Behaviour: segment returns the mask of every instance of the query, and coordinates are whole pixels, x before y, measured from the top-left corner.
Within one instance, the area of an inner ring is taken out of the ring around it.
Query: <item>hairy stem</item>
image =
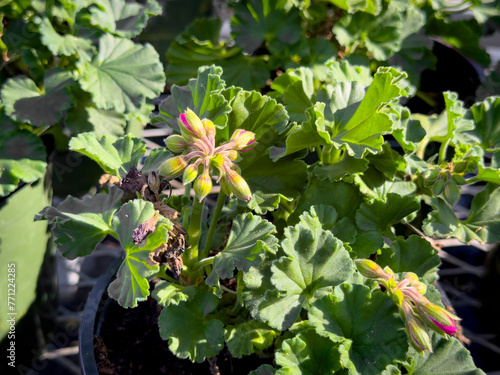
[[[200,258],[202,259],[207,257],[210,251],[212,245],[213,239],[218,222],[223,208],[226,200],[227,195],[221,191],[219,194],[217,201],[216,206],[212,214],[211,220],[207,237],[203,251],[200,254]]]
[[[188,231],[190,247],[185,251],[183,258],[184,263],[188,268],[193,270],[193,266],[198,260],[199,243],[201,231],[201,225],[204,202],[199,202],[199,200],[195,197],[193,201]]]

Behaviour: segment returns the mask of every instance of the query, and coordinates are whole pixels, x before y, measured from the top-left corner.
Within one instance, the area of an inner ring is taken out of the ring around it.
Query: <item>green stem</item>
[[[194,271],[192,268],[198,260],[198,253],[199,243],[201,232],[201,225],[204,202],[200,202],[196,197],[194,199],[190,217],[189,228],[188,227],[189,242],[190,246],[184,254],[183,259],[185,265],[189,268]]]
[[[216,206],[212,214],[211,220],[207,237],[203,251],[200,254],[200,258],[202,259],[208,256],[210,249],[212,245],[213,239],[218,222],[223,208],[226,200],[227,195],[221,191],[219,194],[217,201]]]
[[[433,108],[436,108],[437,106],[437,101],[435,100],[430,96],[424,92],[417,90],[416,95],[418,97],[421,99],[426,103]]]
[[[445,162],[446,160],[446,154],[448,145],[450,141],[450,139],[447,140],[441,144],[439,152],[439,164],[441,164]]]
[[[428,144],[428,139],[424,138],[420,143],[416,152],[416,156],[422,160],[424,159],[425,153],[426,148]]]
[[[182,208],[182,216],[183,226],[184,228],[188,228],[189,222],[189,206]],[[189,200],[190,196],[190,192],[191,188],[190,184],[187,184],[185,187],[185,195]]]
[[[179,282],[170,276],[166,274],[165,269],[166,271],[166,267],[161,267],[159,272],[158,272],[156,276],[160,278],[164,279],[173,283],[174,283],[178,284]]]
[[[212,256],[212,257],[205,258],[199,261],[194,265],[194,269],[198,270],[206,266],[213,264],[215,257],[216,256]]]

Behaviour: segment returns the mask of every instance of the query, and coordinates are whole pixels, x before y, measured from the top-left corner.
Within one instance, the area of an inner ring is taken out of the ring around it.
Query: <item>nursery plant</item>
[[[342,373],[363,374],[464,374],[481,373],[456,336],[459,318],[443,304],[435,285],[440,260],[435,239],[453,237],[465,242],[495,243],[499,239],[500,176],[498,166],[498,97],[490,97],[466,110],[454,92],[444,92],[446,108],[440,115],[413,114],[399,102],[411,91],[406,74],[392,67],[380,67],[371,78],[346,65],[349,74],[340,74],[336,64],[325,65],[326,78],[321,84],[311,78],[314,72],[304,67],[286,71],[274,80],[267,94],[226,85],[221,67],[201,67],[185,87],[174,85],[153,120],[171,127],[173,134],[165,139],[166,148],[148,150],[144,141],[129,134],[121,137],[83,133],[72,138],[68,147],[96,161],[107,174],[120,178],[118,183],[104,185],[99,193],[81,199],[69,197],[57,207],[46,207],[36,218],[48,220],[57,246],[68,259],[88,255],[107,235],[118,239],[124,250],[123,262],[106,292],[124,308],[133,308],[148,298],[155,298],[162,309],[157,322],[160,335],[175,356],[197,362],[210,361],[213,374],[217,373],[217,356],[226,349],[235,359],[251,355],[272,360],[272,364],[255,365],[254,374]],[[473,198],[468,218],[458,218],[452,208],[462,198],[461,187],[474,183],[483,189]],[[186,187],[184,195],[170,195],[169,183],[179,178]]]

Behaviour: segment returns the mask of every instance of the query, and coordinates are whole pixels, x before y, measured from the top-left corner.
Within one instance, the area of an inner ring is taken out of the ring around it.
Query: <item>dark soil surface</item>
[[[105,293],[103,300],[107,300],[109,304],[98,336],[95,336],[94,343],[95,357],[100,374],[132,375],[145,374],[149,375],[154,374],[187,375],[211,374],[209,363],[196,364],[190,361],[179,359],[172,354],[168,348],[168,343],[160,338],[157,322],[161,309],[152,297],[132,309],[125,309],[119,306],[117,302],[109,299]],[[241,359],[233,358],[225,348],[219,355],[216,363],[222,375],[236,374],[245,375],[265,363],[272,364],[272,359],[263,359],[256,356],[248,356]]]

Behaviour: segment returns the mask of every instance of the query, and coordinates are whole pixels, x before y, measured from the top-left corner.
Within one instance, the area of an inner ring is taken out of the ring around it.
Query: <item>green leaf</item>
[[[300,223],[311,230],[320,229],[331,231],[335,237],[340,239],[341,241],[349,243],[354,242],[357,232],[355,227],[348,218],[345,217],[339,221],[337,213],[334,207],[323,205],[316,205],[311,207],[309,211],[304,212],[300,217]]]
[[[227,346],[233,357],[240,358],[245,355],[251,355],[252,353],[261,352],[273,345],[275,339],[279,334],[279,332],[275,331],[265,324],[256,320],[251,320],[235,325],[228,325],[225,329],[225,338]]]
[[[334,4],[340,8],[348,11],[348,13],[355,13],[359,11],[371,14],[376,15],[381,11],[381,0],[323,0]]]
[[[39,89],[33,81],[27,77],[12,78],[6,81],[2,88],[1,95],[6,114],[10,116],[13,120],[30,123],[35,126],[53,125],[63,118],[64,111],[68,109],[71,105],[71,97],[67,91],[67,87],[73,83],[71,73],[58,68],[53,68],[46,72],[44,78],[44,83],[45,89]]]
[[[242,87],[247,90],[263,88],[270,76],[266,62],[261,57],[244,55],[239,47],[227,46],[219,42],[222,23],[220,19],[197,19],[171,44],[167,52],[167,59],[169,63],[167,67],[167,76],[170,83],[179,84],[186,84],[190,78],[194,78],[197,74],[198,69],[202,66],[213,65],[221,66],[224,70],[223,78],[228,84]]]
[[[140,34],[150,17],[160,15],[162,10],[160,4],[155,0],[148,0],[143,3],[132,2],[124,0],[97,0],[89,10],[88,21],[91,25],[105,32],[114,34],[114,35],[126,38],[132,38]]]
[[[192,299],[181,302],[177,305],[171,304],[161,311],[158,321],[161,337],[169,342],[169,348],[178,358],[188,358],[195,362],[201,363],[207,358],[215,357],[224,346],[224,326],[222,322],[213,318],[209,315],[217,306],[219,300],[216,295],[209,291],[202,288],[196,288],[196,294]]]
[[[188,108],[195,112],[201,119],[206,118],[214,122],[216,126],[221,127],[225,126],[227,122],[227,114],[230,110],[228,102],[220,92],[225,88],[225,82],[221,79],[222,69],[213,65],[209,67],[202,67],[198,69],[198,74],[196,79],[190,79],[187,86],[181,86],[173,85],[171,89],[171,95],[161,102],[159,106],[160,116],[153,118],[153,122],[163,121],[168,123],[171,128],[179,131],[177,120],[180,114],[184,112]]]
[[[318,335],[313,329],[301,331],[297,336],[284,340],[280,348],[276,353],[276,364],[282,367],[275,374],[280,375],[324,374],[331,374],[335,373],[342,368],[341,355],[339,351],[339,344],[334,344],[327,338]]]
[[[281,330],[286,330],[295,322],[303,308],[308,308],[313,301],[332,291],[332,287],[340,284],[349,278],[353,272],[353,264],[341,241],[333,237],[331,232],[320,230],[312,231],[300,224],[294,227],[285,228],[285,238],[282,242],[282,248],[287,256],[281,258],[274,262],[271,268],[273,274],[270,280],[277,289],[266,292],[266,300],[259,305],[259,317],[268,323],[271,327]]]
[[[357,11],[354,15],[348,14],[343,15],[333,28],[333,32],[341,45],[350,48],[352,48],[358,44],[363,46],[374,55],[372,56],[377,60],[383,61],[387,59],[401,48],[401,44],[405,37],[419,30],[425,24],[425,14],[420,10],[414,6],[409,6],[406,10],[402,10],[397,7],[384,4],[384,9],[377,15]]]
[[[272,89],[277,91],[282,94],[285,107],[292,121],[306,121],[307,119],[305,112],[313,105],[311,99],[313,92],[312,82],[313,78],[312,72],[308,69],[302,68],[302,72],[307,72],[303,80],[291,73],[294,71],[289,71],[276,78],[271,85]]]
[[[433,353],[425,352],[423,356],[418,354],[414,356],[414,361],[411,366],[407,366],[408,374],[413,375],[443,375],[447,374],[466,375],[480,375],[485,373],[476,367],[472,358],[468,350],[454,337],[449,337],[448,340],[431,331],[431,336]]]
[[[412,213],[418,210],[420,206],[418,198],[410,196],[400,196],[399,194],[389,193],[385,202],[380,200],[375,200],[371,203],[362,203],[356,214],[356,222],[361,229],[368,231],[373,230],[377,230],[382,233],[390,229],[390,226],[400,221]]]
[[[275,1],[265,0],[250,0],[237,8],[232,20],[231,27],[237,44],[243,47],[244,52],[252,53],[264,42],[268,43],[277,39],[280,45],[293,44],[298,41],[302,31],[300,27],[300,14],[297,8],[286,9],[288,5],[286,0],[279,0]],[[272,51],[275,53],[279,51]]]
[[[411,153],[417,149],[420,142],[422,141],[426,134],[425,130],[417,119],[411,118],[411,114],[408,108],[398,105],[392,105],[390,115],[393,120],[393,130],[392,134],[407,154]]]
[[[37,180],[45,175],[47,166],[46,158],[47,158],[45,147],[42,140],[28,131],[15,131],[4,134],[0,134],[0,197],[5,196],[17,189],[19,182],[29,183]],[[0,116],[0,127],[7,127],[8,120],[3,113]]]
[[[79,58],[86,61],[90,60],[94,52],[91,40],[79,37],[69,34],[61,35],[57,33],[49,19],[44,18],[39,25],[39,31],[41,35],[41,42],[56,56],[69,56],[77,54]]]
[[[329,77],[334,80],[335,83],[344,82],[357,82],[365,87],[369,86],[372,82],[373,78],[369,67],[361,65],[354,65],[350,63],[348,59],[345,59],[341,61],[334,61],[327,63],[327,65],[330,71],[329,73]]]
[[[185,286],[173,283],[163,280],[162,280],[155,284],[155,287],[152,296],[157,300],[159,304],[165,307],[169,306],[171,304],[178,304],[181,302],[194,298],[196,290],[194,286]]]
[[[307,210],[308,212],[313,205],[328,205],[334,207],[337,212],[339,218],[349,217],[354,220],[355,214],[363,199],[357,187],[343,181],[334,182],[324,181],[320,181],[317,179],[313,179],[300,198],[296,208],[288,220],[289,224],[297,223],[301,214]],[[342,200],[337,198],[342,196]]]
[[[380,374],[388,365],[405,359],[408,346],[406,335],[402,329],[403,323],[392,300],[380,291],[371,292],[367,286],[345,283],[335,289],[333,293],[313,303],[313,306],[309,313],[309,324],[315,328],[317,333],[335,342],[347,341],[349,362],[343,364],[354,374]]]
[[[302,192],[304,184],[307,179],[307,166],[303,161],[294,159],[293,156],[286,157],[274,162],[270,159],[268,155],[264,155],[246,168],[243,173],[243,178],[247,181],[252,193],[252,198],[248,203],[249,208],[259,214],[264,214],[268,211],[272,211],[279,207],[280,201],[291,201],[298,198]]]
[[[146,143],[143,141],[130,135],[130,134],[117,139],[111,136],[104,135],[99,141],[94,133],[82,133],[70,140],[69,146],[70,150],[79,152],[94,160],[107,173],[120,177],[125,176],[133,166],[137,166],[140,159],[146,152]]]
[[[271,375],[275,374],[276,369],[272,366],[267,364],[264,364],[260,366],[255,370],[251,371],[248,375]]]
[[[335,124],[335,127],[332,131],[332,141],[340,148],[345,145],[350,155],[361,159],[366,152],[376,153],[380,151],[384,140],[382,136],[390,132],[392,128],[392,121],[388,114],[384,113],[382,110],[384,106],[398,99],[403,95],[406,95],[404,91],[398,84],[406,75],[397,71],[393,68],[379,68],[375,76],[373,81],[356,111],[349,119]]]
[[[147,202],[143,200],[136,199],[125,203],[114,216],[112,224],[114,230],[126,254],[125,258],[118,271],[115,280],[111,282],[108,288],[108,292],[109,296],[116,300],[122,307],[128,308],[135,307],[139,301],[146,300],[149,294],[149,286],[148,277],[154,276],[159,270],[158,264],[152,265],[149,258],[152,251],[168,241],[168,231],[173,228],[172,223],[161,215],[158,220],[155,231],[148,236],[142,243],[136,244],[133,238],[134,231],[143,223],[155,216],[156,212],[151,202]]]
[[[228,116],[228,125],[221,131],[217,133],[217,137],[224,141],[228,140],[236,129],[242,129],[251,131],[255,133],[256,144],[253,148],[242,155],[242,160],[237,163],[244,174],[245,169],[252,164],[257,162],[273,146],[284,139],[285,134],[289,127],[287,112],[283,106],[268,96],[262,95],[255,91],[250,92],[242,90],[236,93],[230,104],[232,110]]]
[[[317,166],[314,168],[314,172],[318,179],[323,181],[327,179],[331,182],[338,181],[342,179],[347,176],[352,176],[356,174],[364,172],[368,167],[368,161],[365,159],[357,159],[346,154],[339,162],[332,164],[321,166]]]
[[[216,281],[216,275],[223,279],[232,277],[235,268],[247,272],[252,264],[254,264],[255,256],[262,251],[268,251],[276,253],[278,245],[278,239],[272,234],[277,231],[273,224],[261,218],[250,213],[239,215],[234,219],[227,243],[224,249],[216,255],[213,265],[213,271],[206,281],[208,285],[214,285]]]
[[[412,235],[406,239],[399,238],[391,244],[390,248],[383,248],[381,254],[377,256],[377,263],[383,267],[388,266],[396,273],[405,272],[413,272],[430,283],[435,282],[438,278],[437,271],[441,262],[436,250],[431,245],[428,241],[416,235]]]
[[[476,125],[473,131],[476,136],[480,139],[481,144],[485,149],[492,148],[500,148],[500,97],[495,96],[487,98],[481,102],[474,104],[470,109],[467,117],[473,119]]]
[[[114,37],[109,34],[105,34],[99,40],[98,54],[89,62],[80,62],[79,67],[81,74],[78,80],[82,88],[91,94],[94,101],[99,109],[113,109],[120,113],[136,111],[140,109],[146,98],[151,99],[155,98],[163,91],[165,82],[165,75],[157,53],[151,45],[142,45],[134,43],[128,39]]]
[[[435,235],[442,238],[455,237],[462,242],[467,243],[476,240],[482,243],[494,243],[500,240],[500,186],[488,182],[485,189],[479,193],[473,198],[468,218],[463,221],[458,220],[455,214],[447,204],[441,198],[435,198],[431,199],[431,204],[434,209],[425,221],[423,226],[424,232],[428,235]]]
[[[109,234],[114,234],[112,223],[113,216],[120,206],[123,193],[119,188],[112,186],[108,194],[104,193],[99,193],[93,196],[81,199],[75,198],[70,196],[60,203],[58,207],[46,207],[39,214],[35,216],[35,220],[47,220],[53,225],[52,230],[56,245],[65,257],[72,259],[82,256],[89,255],[104,238]]]

